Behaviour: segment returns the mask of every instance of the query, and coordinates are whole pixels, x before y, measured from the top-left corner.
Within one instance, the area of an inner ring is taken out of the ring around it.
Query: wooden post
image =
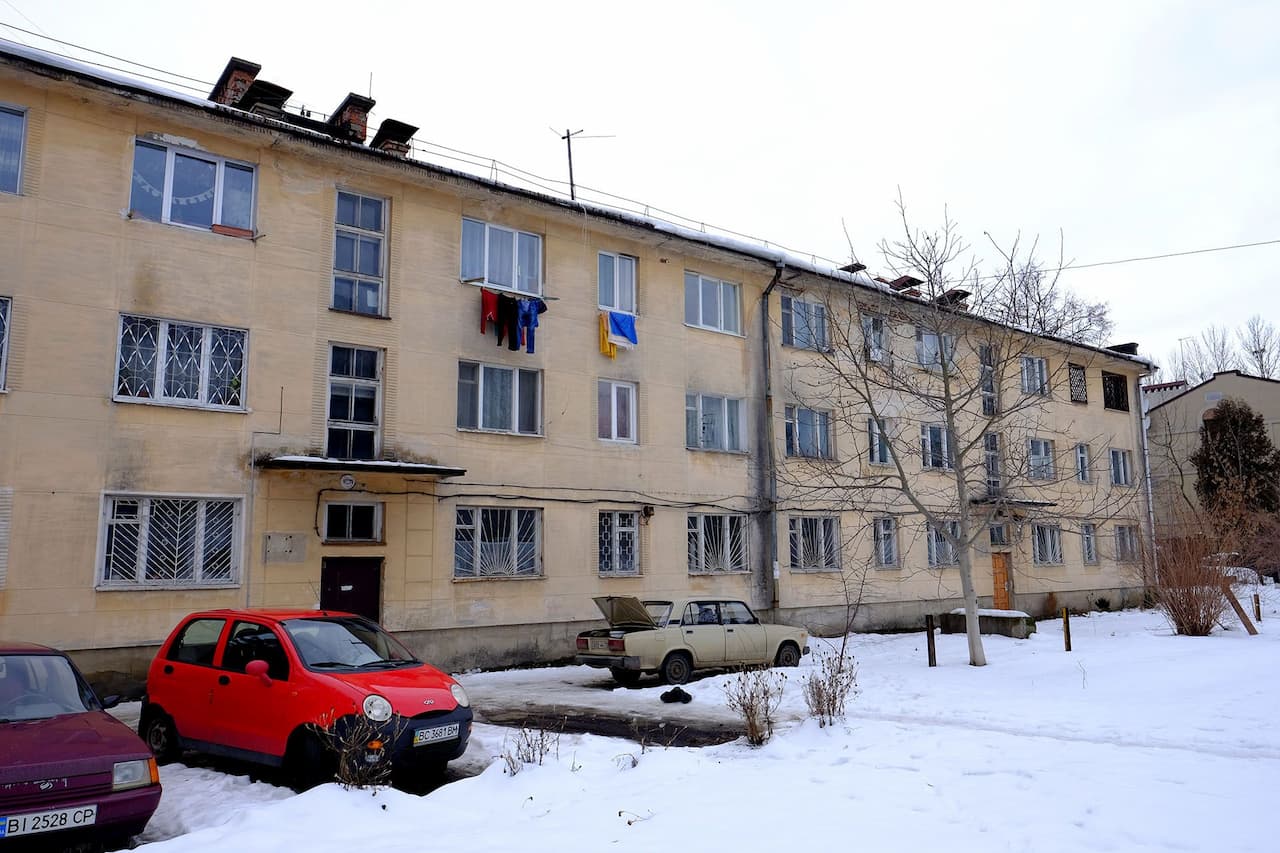
[[[1258,623],[1262,621],[1262,612],[1260,602],[1260,597],[1258,593],[1254,593],[1253,599],[1255,615],[1255,619]]]
[[[925,620],[927,639],[928,667],[937,667],[934,631],[935,627],[933,615],[926,615]]]
[[[1229,586],[1224,587],[1224,593],[1228,601],[1246,629],[1248,635],[1257,635],[1258,631],[1249,619],[1246,612]]]
[[[1064,645],[1066,653],[1072,651],[1069,616],[1069,612],[1067,608],[1063,606],[1062,613],[1064,636]]]

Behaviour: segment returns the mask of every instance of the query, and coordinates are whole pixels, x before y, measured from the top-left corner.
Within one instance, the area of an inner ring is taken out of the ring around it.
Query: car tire
[[[675,685],[687,683],[692,673],[692,665],[690,657],[686,654],[681,652],[673,652],[663,662],[660,673],[664,682],[668,684]]]
[[[617,683],[626,687],[632,687],[639,683],[642,674],[636,670],[631,670],[614,667],[610,669],[612,676]]]
[[[792,643],[787,642],[781,645],[775,657],[775,665],[779,667],[795,667],[799,666],[801,655],[799,648]]]
[[[336,758],[321,740],[316,732],[298,729],[290,739],[284,760],[284,768],[289,786],[299,793],[327,782],[334,781],[336,768]]]
[[[141,737],[154,754],[158,764],[163,765],[175,761],[180,755],[179,736],[173,720],[164,712],[156,710],[147,710],[142,716],[142,720],[139,728]]]

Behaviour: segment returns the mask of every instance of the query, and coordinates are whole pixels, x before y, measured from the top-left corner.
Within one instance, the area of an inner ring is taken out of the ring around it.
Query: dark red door
[[[376,622],[380,621],[382,557],[327,557],[322,559],[320,609],[345,611],[362,615]]]

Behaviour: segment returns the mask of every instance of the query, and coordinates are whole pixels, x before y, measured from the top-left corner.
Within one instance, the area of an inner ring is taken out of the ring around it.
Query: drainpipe
[[[776,263],[774,276],[761,297],[761,302],[764,384],[764,415],[768,485],[767,516],[767,533],[770,573],[771,607],[775,620],[779,601],[779,586],[780,574],[778,558],[777,507],[778,485],[775,438],[771,353],[770,297],[785,269],[785,263],[779,259]]]
[[[1144,481],[1147,503],[1147,516],[1149,535],[1149,550],[1153,574],[1152,580],[1158,583],[1159,573],[1158,555],[1156,547],[1153,490],[1149,457],[1148,431],[1151,423],[1149,415],[1149,405],[1147,396],[1141,385],[1141,378],[1150,374],[1142,373],[1135,384],[1140,404],[1139,429],[1144,469]]]

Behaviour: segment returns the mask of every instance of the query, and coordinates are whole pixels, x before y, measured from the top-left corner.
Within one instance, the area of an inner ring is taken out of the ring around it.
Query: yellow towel
[[[609,341],[609,323],[607,313],[603,312],[599,314],[599,346],[601,354],[606,356],[612,359],[616,359],[617,346]]]

